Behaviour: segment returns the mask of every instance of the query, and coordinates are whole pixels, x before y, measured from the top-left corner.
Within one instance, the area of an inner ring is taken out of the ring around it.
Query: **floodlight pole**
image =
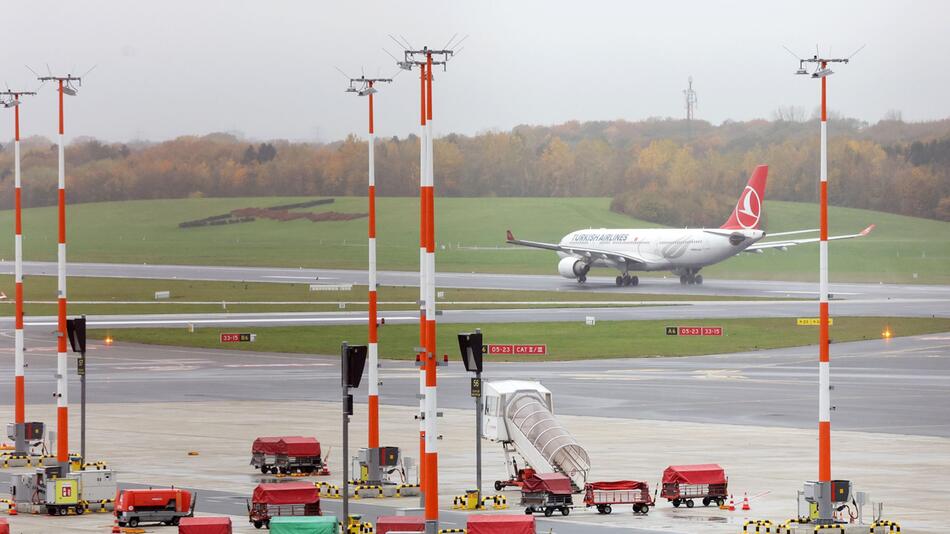
[[[375,143],[374,122],[374,95],[377,91],[374,86],[378,83],[392,83],[392,78],[360,78],[350,78],[347,92],[354,92],[360,96],[368,96],[368,211],[369,215],[368,232],[368,357],[369,370],[368,399],[368,445],[371,460],[370,464],[369,483],[381,483],[378,449],[380,442],[379,438],[378,319],[376,231],[376,196],[374,147]]]
[[[69,473],[68,432],[68,377],[66,312],[67,308],[66,277],[66,215],[64,132],[64,89],[74,96],[75,90],[72,86],[72,81],[81,86],[81,78],[70,75],[62,76],[50,76],[37,77],[41,81],[56,81],[58,85],[59,118],[58,127],[58,271],[57,374],[57,390],[55,395],[57,399],[57,460],[62,476]]]
[[[819,404],[818,422],[819,450],[818,482],[831,486],[831,407],[829,311],[828,234],[827,209],[828,205],[827,138],[827,78],[833,73],[828,68],[829,63],[848,63],[850,58],[821,58],[816,55],[812,58],[800,59],[800,65],[797,74],[807,74],[804,68],[805,63],[817,64],[818,69],[810,76],[821,80],[819,204],[820,233],[819,250]],[[818,523],[834,523],[830,492],[823,492],[819,508]]]
[[[422,466],[422,483],[426,534],[437,534],[439,517],[438,504],[437,394],[436,325],[435,290],[434,184],[432,123],[433,119],[432,94],[432,70],[434,65],[445,65],[453,53],[452,49],[434,50],[425,47],[418,50],[404,50],[405,58],[400,67],[410,69],[415,65],[421,68],[421,127],[422,137],[420,141],[421,177],[420,200],[421,205],[420,262],[421,277],[420,289],[421,301],[420,323],[424,322],[424,341],[420,357],[424,372],[424,387],[419,386],[423,393],[423,412],[421,416],[424,426],[424,452]]]
[[[420,280],[419,304],[420,308],[419,325],[419,350],[417,356],[420,371],[419,394],[419,462],[420,506],[425,507],[426,478],[425,473],[426,432],[425,411],[426,374],[425,355],[427,345],[426,310],[425,304],[427,289],[426,258],[426,210],[424,188],[427,165],[426,118],[426,68],[424,63],[419,65],[420,69],[420,186],[419,190],[420,210],[420,254],[419,258]]]
[[[16,455],[27,455],[29,451],[25,431],[25,375],[24,338],[23,324],[24,316],[23,270],[22,259],[22,203],[20,141],[20,97],[27,95],[36,95],[33,91],[13,91],[7,90],[0,95],[10,97],[9,103],[14,107],[15,123],[14,159],[15,191],[14,197],[15,211],[14,234],[15,254],[15,415],[14,421],[15,451]]]

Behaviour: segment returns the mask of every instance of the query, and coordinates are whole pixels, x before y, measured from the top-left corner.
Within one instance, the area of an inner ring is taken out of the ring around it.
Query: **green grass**
[[[339,303],[344,302],[347,310],[366,310],[367,286],[354,285],[351,291],[309,291],[309,283],[265,283],[72,277],[68,279],[69,313],[74,314],[105,315],[114,314],[225,312],[221,302],[228,302],[226,312],[324,311],[339,310]],[[439,289],[444,293],[439,304],[441,308],[475,308],[550,307],[545,304],[502,304],[506,302],[617,302],[711,300],[770,300],[766,299],[705,296],[621,293],[518,291],[467,289]],[[24,283],[24,300],[50,302],[25,304],[26,315],[55,315],[56,278],[49,276],[28,276]],[[378,291],[379,302],[388,303],[380,306],[380,310],[398,310],[417,309],[418,288],[382,286]],[[13,316],[14,285],[12,276],[0,274],[0,289],[9,297],[0,303],[0,316]],[[171,291],[171,299],[155,301],[154,292]],[[280,304],[285,302],[292,302],[304,304]],[[81,301],[96,301],[95,305]],[[557,304],[568,308],[572,304]],[[200,302],[209,304],[190,304]]]
[[[179,230],[177,223],[251,206],[269,206],[304,198],[268,198],[226,198],[136,201],[71,205],[68,209],[68,253],[70,261],[338,268],[366,268],[366,219],[343,222],[276,221],[260,220],[251,223]],[[437,200],[438,269],[461,272],[555,273],[556,257],[552,252],[504,246],[505,229],[511,229],[521,238],[555,242],[571,230],[590,227],[628,228],[657,226],[609,211],[608,198],[441,198]],[[830,265],[832,281],[950,283],[950,223],[847,208],[830,208],[831,233],[854,233],[875,222],[877,229],[869,238],[832,243]],[[418,267],[418,200],[414,198],[382,198],[378,200],[379,268],[415,271]],[[704,270],[710,277],[797,280],[816,280],[817,246],[813,244],[757,255],[743,255]],[[33,208],[24,212],[24,247],[27,260],[56,260],[55,208]],[[765,204],[768,229],[775,232],[816,227],[817,206],[809,204],[769,201]],[[365,198],[338,198],[335,204],[308,209],[365,213]],[[12,211],[0,211],[0,228],[12,228]],[[12,238],[0,251],[2,259],[12,260]]]
[[[448,354],[452,360],[458,357],[456,334],[482,327],[487,343],[545,343],[548,348],[549,356],[488,357],[494,360],[561,360],[603,358],[702,355],[816,344],[818,328],[797,326],[793,318],[604,322],[589,327],[581,323],[530,323],[481,325],[461,324],[442,325],[437,342],[438,352]],[[340,343],[345,340],[353,344],[365,343],[367,332],[364,326],[322,326],[316,327],[226,328],[200,328],[191,334],[184,329],[147,329],[97,330],[90,333],[91,337],[100,339],[111,334],[117,341],[193,347],[315,354],[338,354]],[[897,336],[950,331],[950,319],[913,318],[836,317],[830,331],[834,342],[879,339],[884,328],[888,327]],[[413,348],[418,346],[418,325],[385,325],[379,329],[380,357],[395,359],[414,359]],[[665,335],[666,325],[695,326],[723,326],[723,337],[674,337]],[[256,332],[256,342],[220,344],[220,332]]]

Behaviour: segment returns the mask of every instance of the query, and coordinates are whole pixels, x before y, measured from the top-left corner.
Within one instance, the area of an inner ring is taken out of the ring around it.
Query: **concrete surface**
[[[672,463],[719,462],[728,470],[731,490],[740,497],[747,492],[752,498],[752,512],[724,512],[714,508],[676,509],[662,502],[644,518],[617,508],[610,517],[578,509],[567,518],[539,519],[539,532],[578,534],[610,527],[609,532],[738,532],[746,517],[784,520],[793,514],[795,492],[815,471],[816,440],[814,430],[571,416],[560,416],[563,423],[589,451],[593,464],[591,480],[638,478],[655,486],[664,467]],[[341,464],[339,406],[334,403],[303,401],[281,402],[227,401],[220,402],[95,404],[89,409],[89,459],[108,459],[122,483],[183,486],[199,490],[199,512],[242,514],[245,498],[262,477],[248,465],[250,443],[256,435],[297,433],[317,435],[329,455],[332,482],[338,483]],[[872,493],[872,499],[885,501],[885,517],[901,522],[904,532],[943,532],[950,517],[939,489],[950,474],[950,438],[838,431],[833,434],[835,476],[851,478],[858,489]],[[442,508],[450,508],[452,496],[472,487],[474,476],[472,413],[448,408],[440,422],[440,471]],[[383,406],[382,442],[401,446],[412,456],[418,448],[417,424],[412,420],[413,408]],[[490,481],[505,475],[501,447],[487,443],[484,450],[486,490]],[[366,517],[419,503],[415,498],[360,501],[360,510]],[[353,444],[365,443],[364,411],[359,409],[351,427]],[[30,416],[52,422],[54,410],[51,405],[31,407]],[[73,520],[41,517],[34,521],[57,522],[57,532],[85,532],[64,528]],[[445,511],[446,522],[464,522],[464,515]],[[510,504],[517,504],[517,492],[507,492]],[[78,429],[72,424],[73,444],[78,440]],[[96,515],[76,522],[98,521]],[[73,411],[72,423],[78,423],[78,413]],[[325,500],[328,511],[337,506]],[[198,451],[200,456],[188,456],[188,451]]]

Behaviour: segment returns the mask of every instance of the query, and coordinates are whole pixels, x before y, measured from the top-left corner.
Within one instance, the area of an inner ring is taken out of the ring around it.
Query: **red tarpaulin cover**
[[[628,490],[647,489],[647,485],[645,482],[624,480],[626,481],[605,481],[595,482],[588,484],[593,490],[610,491]]]
[[[276,454],[277,443],[282,439],[290,437],[300,437],[298,436],[269,436],[267,437],[260,437],[256,438],[252,445],[252,453],[257,452],[268,454]]]
[[[692,484],[726,484],[726,478],[723,468],[717,464],[698,464],[692,465],[669,466],[664,472],[663,477],[663,483]]]
[[[530,493],[537,492],[545,492],[562,495],[572,493],[571,480],[566,476],[559,473],[543,473],[541,474],[535,474],[525,479],[523,486],[522,491]]]
[[[273,504],[277,505],[292,504],[307,504],[319,502],[319,492],[317,487],[310,483],[298,482],[291,482],[289,483],[266,483],[260,484],[255,488],[252,498],[252,503]]]
[[[232,523],[229,517],[185,517],[180,519],[179,530],[179,534],[232,534]]]
[[[10,534],[9,526],[6,519],[0,519],[0,534]]]
[[[276,450],[276,454],[298,457],[311,457],[320,456],[321,452],[320,444],[315,437],[284,437],[277,443]]]
[[[535,516],[506,514],[480,515],[469,515],[467,526],[467,534],[535,534]]]
[[[375,529],[377,534],[386,534],[391,531],[402,532],[424,532],[424,518],[420,516],[378,516]]]

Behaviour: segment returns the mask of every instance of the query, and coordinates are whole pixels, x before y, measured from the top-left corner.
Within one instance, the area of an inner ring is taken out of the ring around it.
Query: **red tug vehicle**
[[[728,495],[728,480],[722,467],[717,464],[698,464],[692,465],[669,466],[663,473],[662,487],[660,497],[672,502],[674,508],[684,504],[691,509],[694,505],[694,499],[702,499],[703,505],[708,507],[712,502],[722,507]]]
[[[271,517],[279,516],[321,516],[319,490],[314,484],[303,482],[288,482],[286,483],[262,483],[255,488],[251,500],[247,502],[249,520],[255,528],[269,527]]]
[[[623,504],[631,504],[634,513],[647,514],[650,506],[655,506],[647,483],[638,481],[614,481],[612,482],[593,482],[585,485],[584,503],[586,507],[596,507],[598,512],[602,514],[610,514],[612,510],[612,505]]]
[[[122,490],[117,493],[114,505],[114,512],[119,526],[136,528],[141,522],[163,523],[167,525],[178,525],[181,518],[193,516],[196,500],[189,491],[175,488],[165,488],[151,489],[130,489]]]
[[[494,483],[494,487],[496,491],[501,491],[509,487],[522,487],[526,478],[529,478],[535,474],[535,470],[528,466],[519,469],[516,459],[512,459],[511,466],[509,466],[509,475],[511,472],[512,467],[515,474],[510,476],[510,478],[506,480],[496,480]]]

